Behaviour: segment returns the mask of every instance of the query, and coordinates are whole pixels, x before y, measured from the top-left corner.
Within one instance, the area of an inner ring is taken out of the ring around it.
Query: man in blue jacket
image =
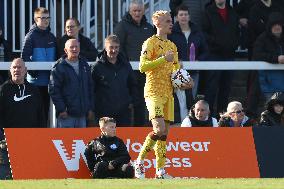
[[[86,127],[86,123],[87,119],[92,121],[93,115],[93,97],[94,99],[93,90],[93,85],[90,68],[88,64],[84,59],[79,57],[80,49],[79,42],[75,39],[69,39],[65,44],[65,52],[67,56],[60,58],[54,66],[51,72],[49,87],[49,93],[55,106],[57,118],[57,127],[64,128],[71,128]]]
[[[40,7],[35,9],[34,14],[34,18],[35,24],[31,27],[30,31],[26,34],[22,52],[21,57],[26,62],[47,62],[56,60],[56,39],[54,35],[50,31],[50,26],[49,28],[50,21],[50,17],[49,12],[46,8]],[[27,77],[28,82],[34,84],[39,88],[40,92],[43,102],[45,113],[45,117],[48,117],[49,104],[48,85],[49,81],[50,71],[29,71]]]

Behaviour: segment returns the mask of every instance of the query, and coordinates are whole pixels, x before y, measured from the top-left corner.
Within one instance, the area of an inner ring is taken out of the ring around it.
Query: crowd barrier
[[[184,178],[259,178],[260,176],[252,130],[251,128],[172,128],[167,141],[167,156],[166,167],[168,172],[175,177]],[[93,138],[100,135],[100,128],[72,129],[49,129],[5,129],[5,132],[13,177],[15,179],[48,179],[71,178],[90,178],[90,174],[87,168],[86,159],[84,155],[85,145]],[[117,134],[124,140],[132,159],[132,161],[136,159],[144,140],[152,128],[117,128]],[[153,178],[155,171],[155,159],[154,152],[150,152],[145,161],[146,173],[146,177]]]
[[[184,69],[191,70],[284,70],[284,64],[273,64],[262,61],[199,61],[191,62],[187,61],[183,61],[182,60]],[[49,70],[51,69],[54,62],[26,62],[26,67],[27,65],[28,70]],[[10,64],[12,63],[8,62],[0,62],[0,70],[9,70]],[[131,61],[130,63],[132,66],[133,70],[138,70],[139,66],[139,62],[137,61]],[[94,62],[89,62],[89,64],[94,64]]]
[[[184,69],[191,70],[284,70],[284,64],[273,64],[262,61],[197,61],[193,62],[187,61],[183,61],[182,60]],[[50,70],[54,64],[56,62],[26,62],[26,66],[28,70]],[[50,117],[49,122],[50,127],[54,128],[56,124],[55,109],[51,101],[50,106]],[[11,62],[0,62],[0,70],[9,70]],[[130,62],[134,71],[139,69],[139,62],[137,61],[132,61]],[[90,65],[95,63],[93,62],[89,62]]]
[[[284,177],[284,128],[267,128],[248,128],[172,128],[168,137],[167,144],[167,155],[166,168],[169,173],[175,177],[180,178],[267,178]],[[72,129],[7,129],[5,131],[13,177],[15,179],[51,179],[74,178],[90,178],[90,173],[87,168],[86,159],[84,155],[85,145],[91,140],[100,134],[99,128]],[[151,128],[128,128],[117,128],[117,135],[123,139],[132,158],[132,163],[137,157],[146,135],[151,131]],[[146,178],[153,178],[155,171],[155,159],[154,152],[150,152],[145,160],[146,174]]]

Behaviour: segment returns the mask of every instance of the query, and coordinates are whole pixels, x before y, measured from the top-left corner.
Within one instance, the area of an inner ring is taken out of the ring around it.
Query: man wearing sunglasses
[[[23,46],[22,54],[21,55],[22,59],[26,62],[47,62],[56,60],[56,39],[54,35],[50,31],[50,26],[49,28],[50,21],[50,17],[49,12],[46,8],[40,7],[35,9],[34,14],[34,18],[35,24],[31,28],[27,34],[26,34]],[[27,79],[29,83],[36,85],[39,89],[43,102],[45,115],[46,119],[48,116],[49,105],[49,101],[48,88],[47,88],[49,81],[50,71],[28,71]]]

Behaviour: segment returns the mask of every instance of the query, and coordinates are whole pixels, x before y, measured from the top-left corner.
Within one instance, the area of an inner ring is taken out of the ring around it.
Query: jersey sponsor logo
[[[14,101],[17,102],[21,101],[31,96],[32,95],[27,95],[19,97],[16,96],[16,93],[14,96]]]

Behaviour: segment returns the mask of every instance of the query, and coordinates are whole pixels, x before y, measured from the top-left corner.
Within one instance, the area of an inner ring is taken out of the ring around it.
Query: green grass
[[[63,179],[61,180],[14,180],[0,181],[0,189],[66,189],[130,189],[194,189],[284,189],[284,179],[181,179],[163,180],[147,179],[143,180],[133,179],[107,179],[103,180],[97,179],[98,180],[82,179]]]

